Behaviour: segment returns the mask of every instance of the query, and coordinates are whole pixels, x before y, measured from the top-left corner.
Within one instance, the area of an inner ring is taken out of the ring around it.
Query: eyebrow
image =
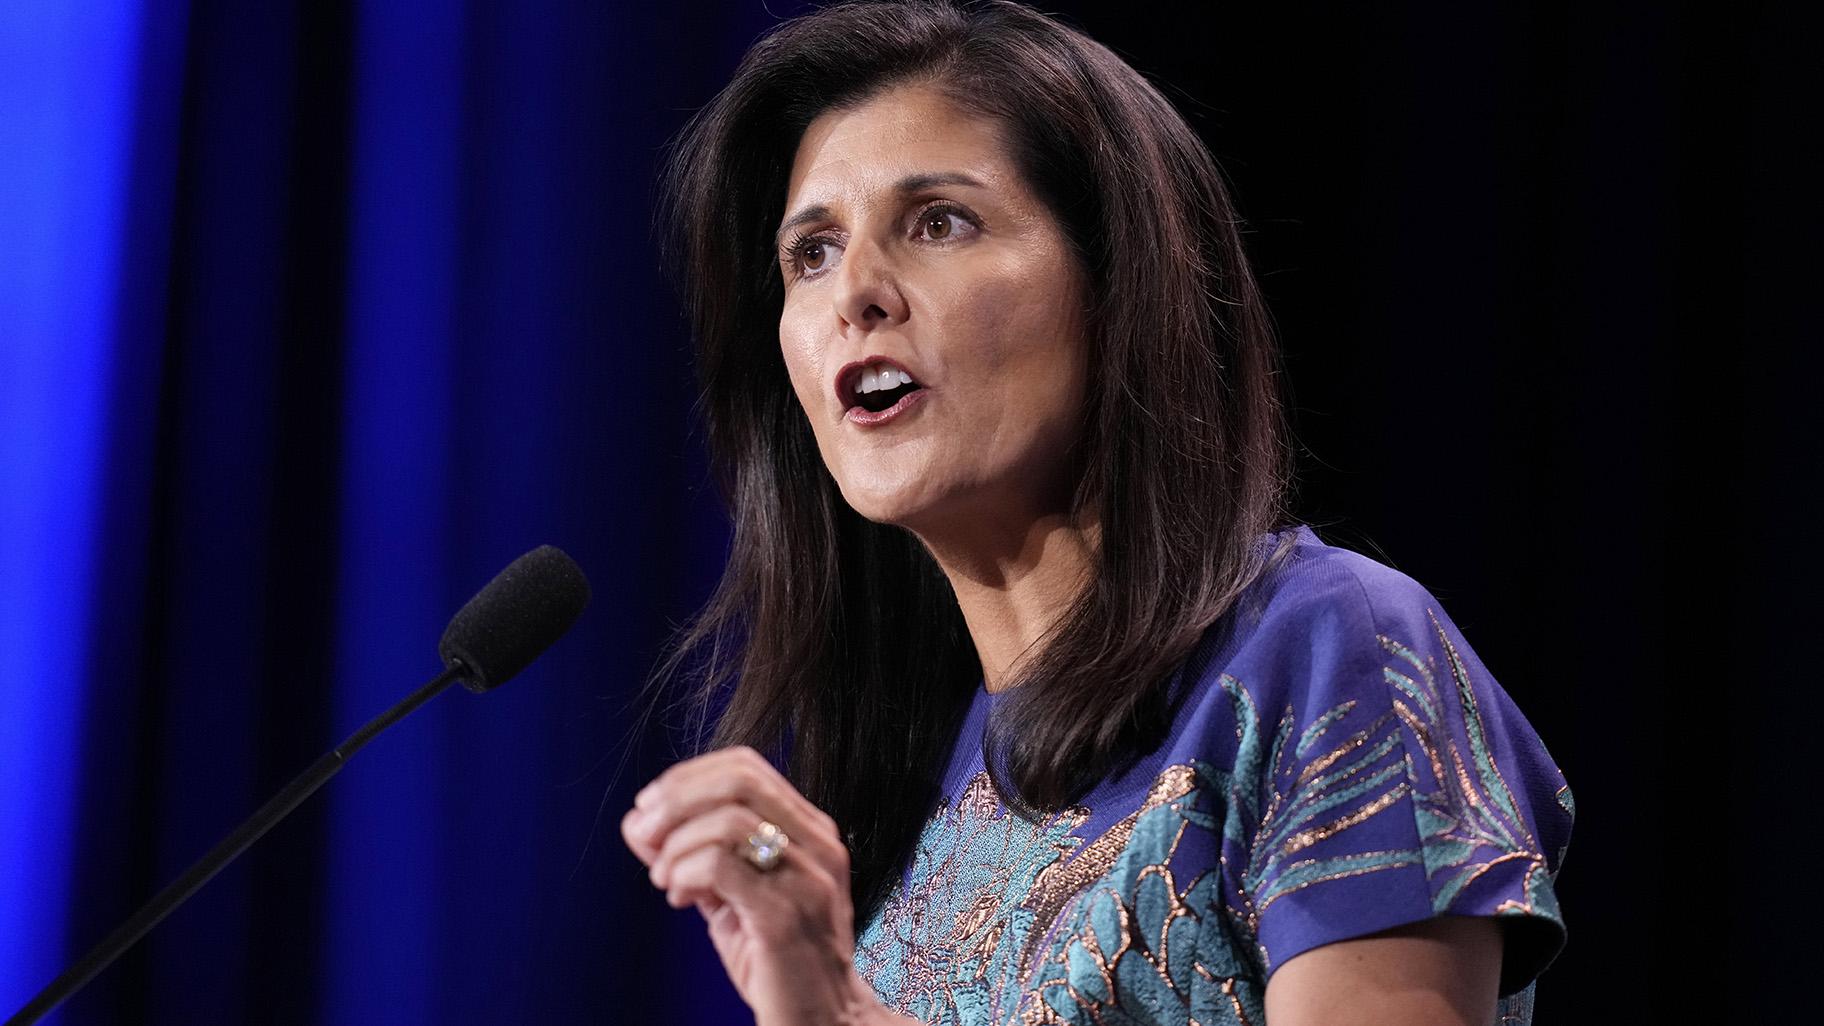
[[[960,172],[915,173],[899,180],[893,188],[896,193],[905,195],[945,186],[985,187],[982,182],[970,175]],[[788,232],[807,223],[826,219],[832,214],[828,205],[818,204],[800,210],[785,219],[775,234],[775,249],[779,248]]]

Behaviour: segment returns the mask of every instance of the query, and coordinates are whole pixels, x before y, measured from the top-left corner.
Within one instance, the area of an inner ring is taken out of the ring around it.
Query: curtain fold
[[[655,161],[681,110],[701,101],[725,68],[653,80],[644,59],[677,33],[676,15],[573,2],[467,8],[456,3],[147,3],[6,5],[0,16],[0,649],[0,1003],[9,1013],[317,755],[438,670],[434,646],[447,617],[509,559],[545,541],[567,548],[595,579],[596,601],[571,636],[509,687],[483,697],[450,693],[395,728],[56,1015],[53,1022],[450,1022],[719,1019],[739,1008],[699,936],[651,893],[614,827],[634,788],[673,755],[660,734],[635,735],[635,696],[670,628],[706,595],[724,531],[689,432],[692,384],[674,303],[659,277],[649,232]]]

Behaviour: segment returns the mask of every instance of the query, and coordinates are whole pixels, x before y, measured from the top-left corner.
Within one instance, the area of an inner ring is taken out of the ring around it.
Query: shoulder
[[[1502,991],[1512,991],[1536,974],[1563,942],[1563,930],[1551,884],[1572,824],[1568,788],[1537,735],[1463,638],[1431,592],[1406,575],[1360,554],[1324,543],[1306,527],[1278,537],[1277,557],[1213,632],[1185,679],[1198,692],[1190,707],[1199,719],[1180,743],[1205,750],[1226,782],[1228,854],[1239,910],[1274,968],[1301,951],[1446,914],[1511,917]]]
[[[1238,608],[1244,611],[1252,604],[1262,619],[1299,624],[1322,631],[1345,629],[1379,632],[1384,628],[1405,629],[1437,607],[1438,601],[1423,585],[1404,573],[1360,553],[1324,542],[1309,527],[1301,526],[1278,535],[1268,565]]]
[[[1309,701],[1340,701],[1357,696],[1344,693],[1382,683],[1381,668],[1403,650],[1434,650],[1441,643],[1460,648],[1464,643],[1433,594],[1410,576],[1358,552],[1323,542],[1309,527],[1300,526],[1263,541],[1269,553],[1264,570],[1212,632],[1201,659],[1193,660],[1192,679],[1226,675],[1250,686],[1257,696],[1303,707]]]

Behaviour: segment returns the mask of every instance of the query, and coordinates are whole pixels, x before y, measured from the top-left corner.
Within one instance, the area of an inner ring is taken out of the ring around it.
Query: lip
[[[898,400],[893,406],[878,412],[871,412],[858,405],[850,407],[845,414],[845,419],[861,427],[868,428],[880,426],[907,414],[911,410],[920,404],[930,389],[921,386]]]
[[[902,371],[912,378],[920,387],[910,395],[917,395],[927,388],[920,377],[898,360],[881,355],[872,355],[846,364],[834,375],[833,386],[835,395],[842,408],[848,413],[859,412],[869,419],[890,413],[892,408],[877,414],[872,414],[858,406],[858,395],[856,390],[859,384],[862,371],[871,366],[883,364]]]

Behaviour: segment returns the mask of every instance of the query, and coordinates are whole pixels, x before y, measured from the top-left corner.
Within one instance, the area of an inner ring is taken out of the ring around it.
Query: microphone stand
[[[5,1022],[5,1026],[31,1026],[92,979],[332,777],[352,755],[385,730],[441,692],[467,671],[461,662],[453,661],[435,678],[354,732],[339,746],[324,754],[126,921],[49,984],[21,1010]]]

